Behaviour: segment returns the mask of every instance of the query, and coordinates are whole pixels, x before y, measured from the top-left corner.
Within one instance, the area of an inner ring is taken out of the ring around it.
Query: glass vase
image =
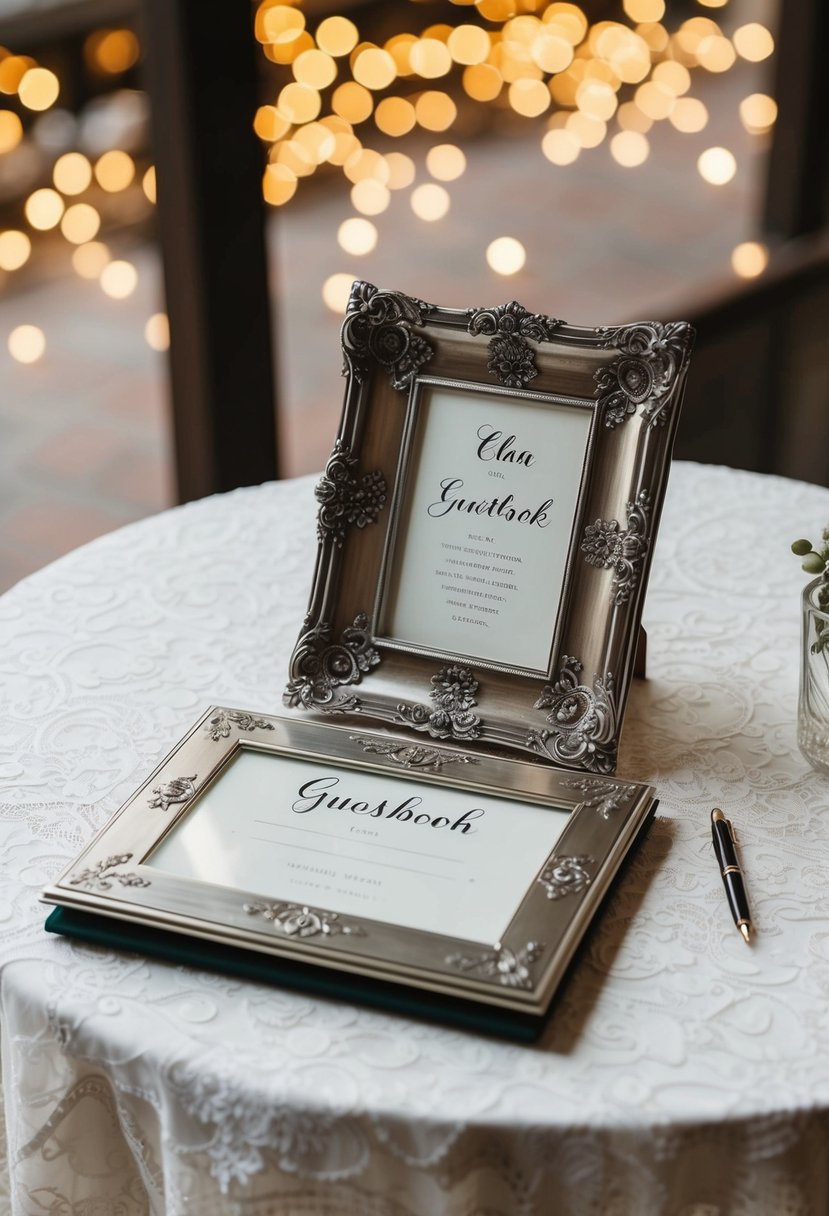
[[[819,606],[818,591],[827,586],[819,577],[805,587],[802,596],[802,637],[800,683],[798,710],[798,744],[802,753],[812,766],[829,775],[829,611]]]

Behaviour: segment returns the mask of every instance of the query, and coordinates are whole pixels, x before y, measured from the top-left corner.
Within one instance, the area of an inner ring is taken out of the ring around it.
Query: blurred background
[[[826,5],[816,0],[584,0],[580,5],[539,0],[313,0],[216,3],[198,0],[0,0],[0,590],[77,545],[143,515],[203,494],[321,468],[331,447],[342,400],[338,331],[351,280],[360,278],[450,307],[479,307],[517,299],[528,308],[589,326],[645,319],[690,319],[700,329],[676,454],[829,483],[829,362],[826,357],[827,277]]]

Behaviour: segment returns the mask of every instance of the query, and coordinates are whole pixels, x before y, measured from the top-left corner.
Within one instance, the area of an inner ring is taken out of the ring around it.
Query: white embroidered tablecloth
[[[313,479],[277,484],[202,501],[131,526],[63,559],[0,598],[0,943],[4,1088],[8,1150],[0,1197],[16,1216],[212,1216],[804,1216],[829,1209],[829,781],[810,770],[794,745],[801,573],[788,545],[798,535],[816,536],[829,517],[829,490],[723,469],[677,464],[672,475],[648,596],[649,680],[633,685],[618,771],[657,785],[660,813],[580,957],[539,1046],[525,1047],[53,938],[36,897],[210,702],[278,712],[288,656],[305,608],[314,549]],[[740,827],[757,940],[747,948],[730,921],[710,841],[709,810],[722,804]]]

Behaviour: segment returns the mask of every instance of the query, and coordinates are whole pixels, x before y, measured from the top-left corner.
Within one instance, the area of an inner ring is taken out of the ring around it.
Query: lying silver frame
[[[589,329],[531,313],[515,302],[492,309],[449,310],[359,281],[353,287],[342,332],[346,393],[340,430],[317,492],[318,553],[308,611],[291,658],[284,704],[316,718],[351,715],[474,747],[524,750],[561,766],[601,773],[613,773],[636,649],[643,601],[693,338],[688,323],[647,323]],[[413,431],[412,419],[420,386],[432,384],[580,405],[594,412],[561,602],[549,607],[554,626],[549,669],[541,673],[444,649],[415,647],[381,635],[378,620],[387,573],[399,537],[395,530]]]
[[[559,771],[532,763],[412,742],[407,738],[360,733],[307,721],[215,707],[211,708],[42,896],[46,902],[361,976],[389,981],[537,1016],[544,1013],[578,944],[653,807],[653,789],[643,785]],[[451,923],[438,935],[376,920],[341,916],[337,908],[303,907],[281,900],[278,891],[244,891],[198,881],[145,864],[157,846],[185,815],[198,814],[199,798],[220,776],[241,748],[404,778],[415,783],[454,787],[514,800],[515,816],[528,803],[572,812],[552,852],[544,857],[502,939],[485,946],[453,937]]]

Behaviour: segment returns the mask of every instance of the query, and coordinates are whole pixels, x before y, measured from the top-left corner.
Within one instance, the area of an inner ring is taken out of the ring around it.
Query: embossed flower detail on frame
[[[409,329],[401,322],[378,325],[369,331],[367,344],[370,353],[379,362],[385,366],[392,366],[404,358],[411,346],[411,335]]]
[[[491,950],[484,951],[477,955],[454,954],[446,958],[447,965],[469,974],[491,981],[505,987],[528,989],[532,987],[532,965],[544,951],[543,943],[531,941],[516,951],[499,943]]]
[[[357,459],[341,439],[337,439],[326,466],[325,472],[315,488],[315,496],[319,505],[317,521],[317,537],[321,542],[329,535],[338,547],[342,547],[347,524],[353,524],[362,528],[375,521],[386,500],[386,482],[379,469],[368,473],[358,478],[354,471],[357,465]]]
[[[621,554],[622,541],[618,521],[597,519],[594,523],[586,526],[581,546],[581,550],[587,562],[592,566],[604,568],[615,562]]]
[[[488,347],[489,357],[487,364],[488,371],[497,377],[502,384],[509,387],[522,387],[538,375],[534,360],[533,350],[524,339],[519,336],[512,335],[493,338]]]
[[[337,913],[323,911],[302,905],[268,903],[261,900],[243,904],[243,910],[250,915],[260,915],[264,920],[272,923],[276,929],[288,936],[302,938],[318,936],[365,936],[364,930],[360,926],[341,922]]]
[[[577,894],[590,885],[591,877],[587,867],[595,864],[595,860],[588,854],[578,856],[554,856],[545,868],[539,878],[539,882],[544,886],[547,899],[557,900],[569,895]]]
[[[165,784],[153,788],[151,792],[153,796],[148,803],[149,807],[153,809],[159,808],[166,813],[170,805],[186,802],[195,795],[195,782],[198,776],[195,774],[190,777],[175,778]]]

